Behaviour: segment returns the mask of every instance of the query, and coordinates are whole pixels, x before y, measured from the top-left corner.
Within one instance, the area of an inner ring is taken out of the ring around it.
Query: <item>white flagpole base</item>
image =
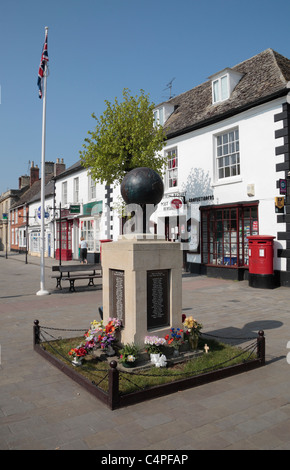
[[[49,291],[41,289],[42,290],[40,290],[35,294],[39,296],[45,295],[49,295],[50,293]]]

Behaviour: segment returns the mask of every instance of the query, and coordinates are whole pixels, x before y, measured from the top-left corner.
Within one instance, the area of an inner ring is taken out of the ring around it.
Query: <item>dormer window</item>
[[[158,124],[163,125],[164,123],[164,108],[163,107],[156,109],[154,112],[154,121],[155,125]]]
[[[213,103],[217,103],[218,102],[223,101],[229,98],[228,76],[229,75],[225,75],[212,82],[213,99]]]
[[[164,104],[154,109],[153,113],[154,115],[154,123],[155,125],[160,124],[162,127],[166,121],[169,117],[174,111],[174,106],[168,103],[164,103]]]
[[[227,68],[220,72],[209,77],[212,81],[212,100],[213,104],[215,104],[229,99],[232,93],[236,86],[239,82],[242,77],[242,74],[231,69]]]

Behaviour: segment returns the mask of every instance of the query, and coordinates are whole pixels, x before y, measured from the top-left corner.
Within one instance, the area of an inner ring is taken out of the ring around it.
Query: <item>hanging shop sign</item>
[[[280,210],[284,208],[284,197],[275,197],[275,204],[276,208],[278,208]]]
[[[42,206],[38,207],[37,211],[37,215],[40,220],[41,218],[41,207]],[[48,212],[44,212],[46,213],[44,214],[45,218],[49,218],[49,214]]]
[[[285,179],[280,179],[279,182],[280,195],[286,195],[287,193],[287,180]]]
[[[80,212],[80,205],[70,205],[70,210],[69,208],[70,214],[79,214]]]

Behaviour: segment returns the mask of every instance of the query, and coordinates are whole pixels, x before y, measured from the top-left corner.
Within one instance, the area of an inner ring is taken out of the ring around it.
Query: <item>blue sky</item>
[[[121,98],[123,88],[129,88],[135,95],[143,88],[150,96],[151,101],[157,104],[169,98],[169,91],[165,87],[174,77],[172,93],[178,95],[206,81],[210,75],[224,68],[233,66],[270,47],[290,59],[290,35],[289,30],[290,0],[218,0],[48,0],[1,0],[0,15],[0,146],[1,169],[0,176],[0,192],[18,187],[18,177],[29,172],[29,161],[33,161],[41,168],[42,102],[38,97],[37,76],[44,38],[45,25],[49,27],[48,35],[49,75],[47,83],[46,146],[46,161],[53,161],[62,157],[68,167],[77,161],[88,130],[94,129],[94,121],[90,114],[101,115],[105,108],[105,100],[113,101],[116,97]]]

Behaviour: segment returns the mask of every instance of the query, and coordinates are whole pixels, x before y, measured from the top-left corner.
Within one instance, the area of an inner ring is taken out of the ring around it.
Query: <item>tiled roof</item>
[[[231,68],[234,71],[241,73],[243,76],[232,93],[229,99],[212,105],[212,92],[211,79],[194,88],[167,101],[176,108],[174,111],[164,125],[165,130],[168,138],[178,135],[227,117],[274,98],[288,93],[287,84],[290,80],[290,60],[284,57],[271,49],[267,49],[259,54]]]
[[[23,194],[11,208],[16,208],[33,201],[38,200],[40,199],[41,195],[41,180],[39,180],[34,182],[32,186],[26,191]],[[46,176],[45,195],[47,196],[53,194],[51,191],[52,187],[49,183],[51,182],[53,176],[54,175],[50,174]]]

